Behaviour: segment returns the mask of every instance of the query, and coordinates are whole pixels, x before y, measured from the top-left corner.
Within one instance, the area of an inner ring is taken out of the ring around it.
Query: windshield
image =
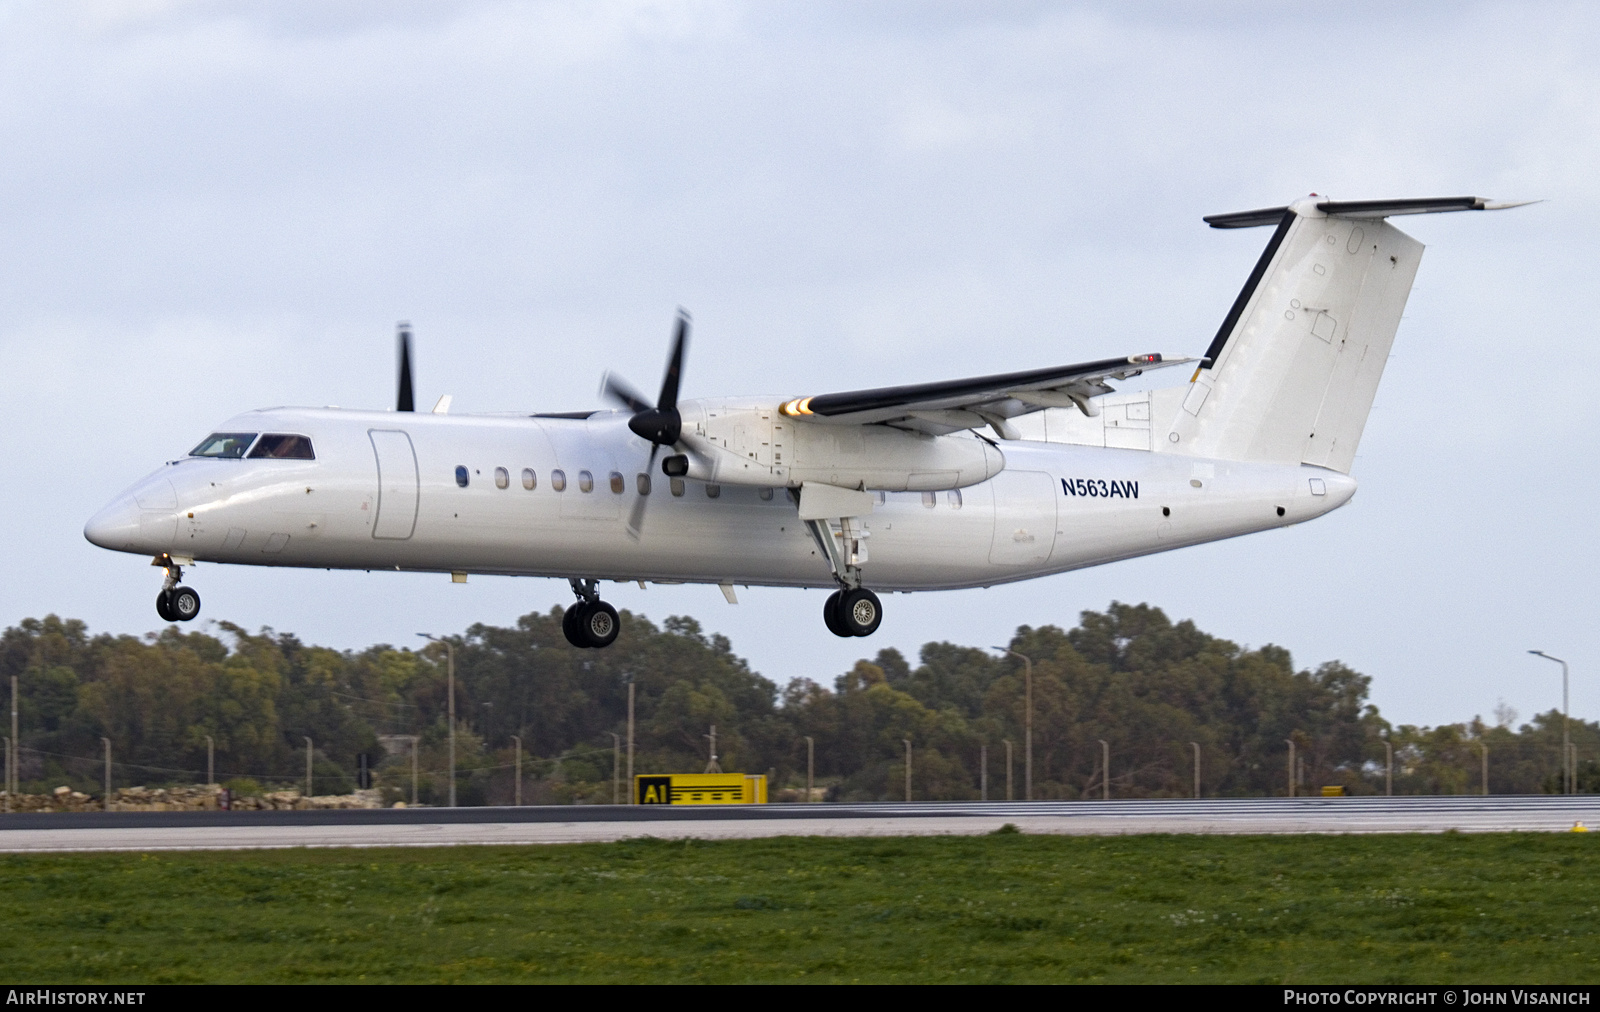
[[[256,435],[255,433],[215,433],[209,436],[190,452],[189,456],[217,458],[242,458]]]
[[[309,438],[299,434],[264,434],[249,455],[253,458],[303,459],[315,459],[311,442]]]

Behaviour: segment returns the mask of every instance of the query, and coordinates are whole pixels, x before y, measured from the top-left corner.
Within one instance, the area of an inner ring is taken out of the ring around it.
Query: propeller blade
[[[644,495],[636,495],[627,525],[627,532],[633,540],[638,541],[642,536],[642,528],[648,497]],[[660,448],[660,444],[652,444],[647,464],[644,473],[647,477],[651,475],[656,457]]]
[[[411,331],[409,323],[401,322],[398,326],[397,338],[399,366],[397,405],[396,410],[400,412],[414,412],[413,382],[411,358]]]
[[[652,406],[645,397],[617,375],[607,372],[602,383],[602,394],[614,400],[636,413],[642,411],[650,410]]]
[[[688,338],[691,319],[687,311],[680,307],[678,311],[673,348],[656,407],[662,411],[676,411],[683,361]]]

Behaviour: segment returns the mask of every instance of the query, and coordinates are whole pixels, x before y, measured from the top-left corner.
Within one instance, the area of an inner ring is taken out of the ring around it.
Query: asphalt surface
[[[1350,833],[1568,831],[1578,822],[1600,831],[1600,796],[1560,796],[1238,799],[876,804],[793,804],[754,806],[555,806],[302,811],[33,813],[0,815],[0,853],[523,844],[608,841],[643,836],[715,839],[802,835],[969,835],[989,832],[1008,822],[1029,833],[1108,835],[1135,833]]]

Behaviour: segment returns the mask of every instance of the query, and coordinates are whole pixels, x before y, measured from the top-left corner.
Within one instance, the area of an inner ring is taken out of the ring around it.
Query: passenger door
[[[419,507],[419,468],[413,446],[407,432],[395,430],[368,430],[376,458],[379,490],[372,531],[373,539],[406,540],[413,534]]]
[[[990,563],[1021,568],[1043,566],[1050,558],[1056,533],[1056,515],[1057,499],[1054,480],[1048,473],[1006,469],[990,480],[994,497],[994,525],[990,555]]]

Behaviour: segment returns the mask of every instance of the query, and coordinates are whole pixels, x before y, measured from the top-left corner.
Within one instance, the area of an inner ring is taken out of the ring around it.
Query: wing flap
[[[1077,406],[1087,414],[1098,414],[1090,399],[1113,391],[1107,381],[1130,378],[1150,369],[1184,364],[1195,360],[1148,354],[1050,368],[929,383],[818,395],[790,400],[779,408],[783,414],[836,424],[887,424],[937,435],[967,429],[992,427],[1005,438],[1016,438],[1004,420],[1051,407]]]

